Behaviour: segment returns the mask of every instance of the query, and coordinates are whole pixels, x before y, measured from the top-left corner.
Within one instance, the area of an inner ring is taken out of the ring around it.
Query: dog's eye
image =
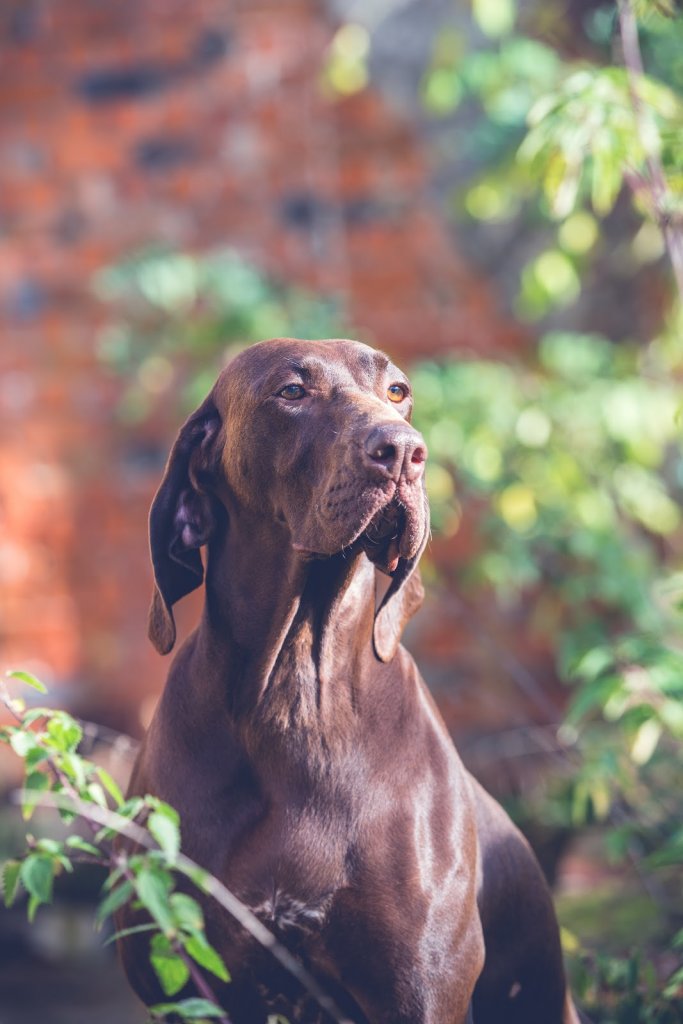
[[[387,396],[389,400],[395,403],[402,402],[407,397],[408,391],[407,387],[405,385],[396,383],[389,386],[387,390]]]
[[[290,384],[282,388],[277,395],[289,401],[295,401],[303,398],[306,394],[304,387],[298,384]]]

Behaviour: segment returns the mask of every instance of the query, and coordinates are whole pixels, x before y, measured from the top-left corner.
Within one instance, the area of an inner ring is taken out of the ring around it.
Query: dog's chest
[[[290,893],[285,890],[274,887],[272,893],[252,907],[253,912],[268,926],[273,930],[282,933],[294,930],[305,932],[315,931],[323,927],[335,893],[314,894],[304,897]]]
[[[265,925],[277,933],[316,933],[324,928],[336,894],[350,883],[349,871],[350,849],[356,831],[345,810],[346,800],[319,799],[310,795],[297,805],[275,797],[261,826],[239,858],[239,870],[248,904]]]
[[[271,853],[256,876],[250,904],[257,916],[276,932],[315,932],[323,928],[336,893],[349,882],[347,869],[349,832],[348,825],[335,815],[322,815],[304,810],[299,813],[290,812],[275,813],[270,824],[267,847]]]

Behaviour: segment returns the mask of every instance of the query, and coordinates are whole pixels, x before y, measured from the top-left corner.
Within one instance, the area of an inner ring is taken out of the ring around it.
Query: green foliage
[[[569,74],[555,91],[548,92],[535,103],[528,115],[530,130],[519,151],[520,158],[526,162],[533,177],[542,181],[548,206],[555,217],[564,218],[573,211],[577,203],[589,197],[596,213],[603,216],[612,211],[627,174],[645,175],[648,156],[667,152],[678,168],[681,155],[678,142],[683,124],[683,102],[670,88],[643,75],[634,86],[624,68],[594,68],[586,67]],[[633,90],[637,90],[635,106]]]
[[[570,979],[572,986],[584,1005],[590,1006],[594,1024],[678,1024],[683,1010],[683,976],[680,971],[672,975],[663,988],[651,963],[643,963],[638,955],[620,958],[602,955],[584,955],[571,962]]]
[[[84,759],[77,751],[84,732],[79,723],[64,711],[39,706],[27,710],[23,701],[13,698],[0,683],[0,698],[17,723],[0,729],[0,742],[7,743],[24,762],[26,769],[23,797],[24,818],[30,817],[38,802],[57,807],[68,823],[78,818],[92,833],[89,840],[74,832],[63,839],[27,837],[29,849],[21,859],[8,860],[2,867],[2,887],[6,907],[12,906],[24,890],[28,897],[28,918],[32,921],[41,905],[52,903],[54,880],[80,863],[95,863],[108,870],[96,916],[99,927],[127,904],[145,913],[144,922],[119,932],[119,937],[144,932],[150,932],[150,962],[167,997],[177,996],[189,983],[199,986],[203,998],[190,998],[152,1008],[152,1020],[163,1021],[172,1013],[177,1020],[228,1019],[214,1000],[205,998],[211,991],[209,977],[227,984],[231,978],[222,958],[207,938],[203,910],[195,898],[177,888],[179,879],[207,891],[210,877],[180,856],[180,822],[176,810],[154,796],[124,800],[115,781],[100,767]],[[44,693],[44,685],[24,672],[13,672],[10,676]],[[127,845],[113,842],[119,836],[126,837]]]
[[[608,216],[627,183],[638,216],[650,220],[650,235],[634,239],[633,258],[643,262],[661,255],[662,244],[656,245],[658,230],[680,220],[683,209],[683,17],[673,17],[667,1],[634,4],[635,13],[644,20],[639,32],[648,75],[613,64],[619,22],[615,5],[607,2],[583,17],[592,46],[584,47],[591,59],[567,60],[559,49],[541,40],[558,36],[559,13],[552,26],[541,8],[524,8],[523,29],[518,27],[514,3],[498,5],[487,0],[473,0],[473,16],[490,42],[473,48],[464,35],[449,29],[438,37],[421,88],[425,108],[435,117],[450,116],[460,107],[467,111],[467,131],[458,133],[458,159],[476,168],[466,187],[453,196],[454,215],[491,223],[515,219],[546,226],[546,237],[553,223],[592,209],[600,220]],[[619,273],[621,254],[607,252],[598,245],[600,233],[593,230],[593,242],[579,249],[565,245],[561,223],[556,244],[531,257],[520,273],[517,311],[527,319],[537,319],[576,300],[596,255]],[[566,38],[567,50],[575,52],[577,40]],[[662,168],[661,182],[652,163],[653,157]]]
[[[465,526],[474,543],[464,564],[457,567],[459,588],[501,614],[513,610],[556,658],[558,675],[572,685],[567,721],[558,735],[573,755],[538,796],[534,816],[565,828],[600,827],[607,858],[630,862],[644,879],[661,925],[652,941],[665,947],[680,926],[683,798],[683,660],[680,613],[682,580],[679,574],[683,472],[680,431],[681,387],[674,372],[680,364],[680,315],[673,314],[671,327],[648,350],[585,335],[549,334],[540,340],[537,364],[512,367],[489,361],[422,366],[414,377],[418,423],[430,446],[429,482],[436,527],[448,533]],[[613,256],[601,246],[601,223],[628,184],[638,217],[650,218],[631,242],[632,255],[643,262],[663,254],[662,232],[680,231],[683,172],[683,21],[667,3],[639,3],[640,35],[648,75],[639,74],[632,37],[624,50],[628,67],[612,67],[615,34],[631,14],[625,0],[618,10],[610,3],[592,12],[587,23],[594,49],[591,62],[566,61],[554,48],[522,34],[507,15],[505,27],[491,31],[475,3],[474,18],[495,45],[472,51],[451,33],[438,40],[422,90],[432,115],[450,113],[462,103],[480,110],[466,143],[468,160],[482,169],[453,203],[454,213],[489,223],[524,217],[549,233],[554,219],[556,239],[521,268],[517,310],[533,320],[577,299],[597,254],[609,265]],[[680,970],[659,991],[649,956],[607,957],[574,953],[583,973],[576,984],[597,1020],[670,1022],[681,1015]],[[680,259],[668,238],[680,292],[682,277]],[[632,927],[631,948],[647,937]]]
[[[646,380],[641,374],[639,350],[611,344],[600,337],[553,333],[540,344],[540,366],[530,367],[479,361],[419,365],[412,374],[416,400],[416,421],[431,449],[428,480],[435,525],[446,532],[457,527],[463,507],[480,509],[477,524],[483,547],[467,568],[467,579],[494,587],[500,598],[525,595],[525,586],[546,583],[549,600],[557,600],[576,628],[580,624],[588,641],[595,630],[595,604],[647,631],[660,622],[660,605],[643,586],[643,578],[657,576],[659,538],[674,535],[679,525],[683,462],[676,412],[683,400],[683,389],[663,370],[652,367]]]
[[[97,347],[101,361],[128,382],[118,413],[124,422],[135,424],[149,415],[171,390],[186,411],[194,407],[206,395],[224,361],[251,342],[277,336],[324,337],[334,333],[340,317],[336,302],[314,296],[303,289],[286,288],[229,249],[194,255],[165,249],[147,250],[100,272],[93,283],[98,296],[110,305],[117,320],[99,336]]]
[[[683,578],[666,567],[666,544],[680,537],[683,459],[676,413],[683,403],[683,388],[650,358],[645,379],[642,352],[595,337],[554,333],[541,340],[539,366],[510,366],[489,362],[422,364],[413,375],[418,425],[431,448],[428,480],[435,526],[448,534],[466,525],[471,547],[464,565],[455,567],[459,588],[501,614],[512,611],[545,634],[548,652],[556,654],[558,675],[574,684],[563,736],[580,747],[581,758],[569,775],[563,771],[536,813],[554,824],[574,828],[598,822],[608,826],[611,856],[630,857],[636,843],[647,871],[680,870],[683,853],[678,825],[683,813],[683,650],[680,645]]]

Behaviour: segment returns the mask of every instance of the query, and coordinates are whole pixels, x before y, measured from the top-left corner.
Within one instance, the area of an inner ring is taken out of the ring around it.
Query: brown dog
[[[130,793],[156,793],[181,811],[184,850],[238,894],[300,957],[355,1022],[386,1024],[571,1024],[579,1019],[566,991],[556,920],[547,887],[526,842],[499,807],[465,771],[419,673],[400,641],[402,629],[423,598],[416,566],[428,536],[428,508],[423,481],[425,442],[409,424],[412,403],[408,379],[383,354],[357,342],[278,339],[246,349],[224,370],[207,399],[182,427],[151,510],[150,537],[156,585],[150,615],[150,637],[161,654],[172,650],[176,634],[172,606],[204,580],[199,548],[208,545],[203,619],[173,661],[166,688],[136,764]],[[261,1024],[275,1011],[310,1024],[327,1018],[229,916],[206,904],[209,933],[233,974],[220,996],[233,1024]],[[146,1002],[160,1000],[140,936],[123,943],[124,962],[132,984]],[[393,578],[376,611],[376,568]]]

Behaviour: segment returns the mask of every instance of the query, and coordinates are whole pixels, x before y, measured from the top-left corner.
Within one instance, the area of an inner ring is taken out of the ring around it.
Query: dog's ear
[[[424,598],[424,590],[417,565],[427,543],[429,531],[425,529],[425,534],[419,550],[412,559],[400,558],[398,566],[393,575],[391,583],[384,596],[375,615],[373,631],[373,643],[376,656],[384,663],[392,660],[399,645],[405,625],[420,607]]]
[[[177,601],[201,585],[204,573],[199,549],[209,540],[215,525],[214,498],[205,487],[215,472],[216,450],[215,440],[221,426],[221,421],[211,394],[190,417],[181,428],[171,451],[162,481],[151,506],[149,521],[150,552],[154,571],[154,590],[149,615],[148,633],[151,641],[160,654],[167,654],[175,644],[176,629],[172,608]]]

